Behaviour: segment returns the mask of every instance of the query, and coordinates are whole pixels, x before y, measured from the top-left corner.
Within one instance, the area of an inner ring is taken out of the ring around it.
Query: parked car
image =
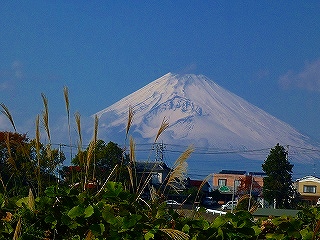
[[[170,206],[181,206],[181,203],[178,202],[174,200],[166,200],[165,203]]]
[[[221,206],[221,210],[228,210],[235,209],[236,205],[237,205],[237,201],[228,201],[227,203]]]
[[[204,199],[203,197],[202,204],[205,205],[209,205],[207,206],[213,205],[214,201],[213,201],[212,197],[205,197]]]

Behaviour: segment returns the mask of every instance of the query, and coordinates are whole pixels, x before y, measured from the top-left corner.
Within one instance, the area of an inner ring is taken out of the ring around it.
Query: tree
[[[11,190],[6,193],[9,195],[19,195],[24,194],[23,190],[28,193],[30,187],[35,193],[56,181],[55,170],[56,166],[65,160],[64,154],[56,149],[51,149],[51,156],[49,160],[46,149],[41,143],[40,146],[40,153],[39,160],[37,157],[35,144],[34,140],[30,141],[26,134],[22,134],[15,132],[4,132],[0,131],[0,178],[1,182],[0,187],[0,192],[5,192],[7,188]]]
[[[292,208],[293,199],[295,195],[295,191],[293,187],[292,174],[292,169],[294,165],[288,161],[288,154],[284,147],[278,144],[273,148],[271,149],[268,156],[262,165],[262,169],[267,175],[264,179],[263,193],[264,199],[268,201],[269,203],[274,202],[275,207],[286,208]]]
[[[256,198],[259,196],[262,190],[262,187],[258,184],[260,183],[256,182],[254,176],[250,175],[246,175],[240,178],[240,184],[237,188],[237,194],[238,196],[249,195],[253,196]]]
[[[92,158],[90,161],[89,180],[96,180],[101,183],[105,181],[105,180],[110,174],[116,165],[118,165],[116,171],[116,176],[124,181],[124,175],[128,177],[125,172],[126,167],[129,161],[128,155],[124,154],[124,151],[115,143],[110,141],[107,145],[103,140],[97,140],[96,144],[95,144],[93,153]],[[84,151],[78,153],[72,161],[72,164],[81,167],[76,169],[72,168],[72,171],[80,173],[81,169],[83,172],[87,158],[89,147]],[[64,174],[65,176],[73,174],[67,169],[69,168],[64,168],[65,173]],[[73,181],[77,181],[80,180],[80,177],[76,177]]]

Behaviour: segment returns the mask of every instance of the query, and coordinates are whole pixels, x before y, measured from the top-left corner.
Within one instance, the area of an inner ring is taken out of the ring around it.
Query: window
[[[304,185],[303,188],[303,192],[306,193],[316,193],[316,186]]]
[[[218,179],[218,186],[226,186],[227,184],[227,179]]]
[[[152,184],[158,184],[162,182],[162,174],[160,173],[153,173],[151,179]]]
[[[234,180],[234,185],[235,189],[236,189],[240,186],[241,182],[240,180]]]

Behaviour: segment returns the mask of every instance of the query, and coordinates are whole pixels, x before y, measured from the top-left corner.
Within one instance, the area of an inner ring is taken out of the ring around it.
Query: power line
[[[238,149],[232,150],[224,148],[214,147],[207,147],[209,148],[195,146],[193,154],[204,155],[212,155],[235,154],[244,154],[260,156],[263,155],[267,155],[270,151],[271,148],[251,149]],[[165,143],[158,144],[146,143],[144,144],[136,144],[135,152],[149,152],[156,151],[157,159],[163,159],[164,148],[166,152],[177,153],[182,153],[189,147],[185,145],[171,144],[163,144]],[[297,146],[289,145],[285,145],[290,147],[288,154],[292,156],[305,154],[312,153],[320,153],[320,150],[312,148],[301,147]],[[74,145],[67,144],[61,143],[53,143],[52,146],[64,147],[73,148],[78,148],[78,146]],[[88,147],[88,145],[81,146],[84,148]],[[161,150],[160,148],[161,145]]]

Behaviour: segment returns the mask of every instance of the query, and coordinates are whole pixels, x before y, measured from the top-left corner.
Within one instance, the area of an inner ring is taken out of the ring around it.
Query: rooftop
[[[241,175],[245,175],[246,173],[246,171],[242,171],[232,170],[222,170],[218,173],[223,174],[228,174]]]

